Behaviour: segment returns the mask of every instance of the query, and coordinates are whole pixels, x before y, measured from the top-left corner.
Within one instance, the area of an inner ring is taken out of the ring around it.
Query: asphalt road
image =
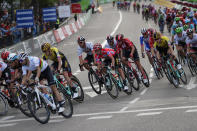
[[[65,53],[69,60],[73,71],[80,80],[85,90],[85,101],[81,104],[74,102],[74,113],[73,117],[69,119],[65,119],[60,116],[51,116],[51,119],[48,124],[42,125],[40,124],[32,118],[27,118],[17,110],[13,109],[9,109],[9,112],[7,116],[0,118],[0,131],[17,131],[26,130],[31,131],[35,130],[40,131],[60,131],[64,130],[71,131],[116,131],[161,131],[196,131],[197,109],[197,89],[192,85],[197,84],[196,77],[192,77],[186,65],[184,68],[187,74],[188,81],[188,85],[183,86],[180,88],[174,88],[165,77],[160,80],[156,78],[147,59],[147,57],[141,60],[142,65],[144,66],[150,77],[151,82],[151,86],[147,88],[141,85],[141,89],[137,92],[134,91],[132,95],[129,96],[124,93],[120,93],[119,97],[114,100],[108,95],[104,89],[102,94],[98,95],[94,93],[89,84],[87,76],[87,71],[80,72],[78,66],[77,47],[77,43],[76,41],[78,36],[83,35],[88,41],[104,43],[106,36],[112,34],[122,33],[133,41],[140,52],[140,46],[139,42],[140,30],[143,27],[159,28],[151,21],[147,23],[141,19],[141,15],[136,14],[131,11],[130,12],[122,11],[120,12],[113,8],[111,4],[102,5],[103,9],[103,13],[93,14],[87,25],[83,27],[80,31],[58,45],[58,48]],[[165,35],[169,35],[166,31]]]

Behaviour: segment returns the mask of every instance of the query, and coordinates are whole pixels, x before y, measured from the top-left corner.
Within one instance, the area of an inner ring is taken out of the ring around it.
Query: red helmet
[[[116,35],[116,40],[118,41],[122,41],[124,37],[124,35],[123,34],[120,34]]]
[[[95,43],[97,44],[94,44],[93,50],[97,51],[98,50],[102,49],[102,45],[99,43]]]
[[[10,53],[11,52],[5,51],[3,53],[2,51],[1,57],[3,60],[7,60],[8,57]]]
[[[148,31],[150,35],[153,35],[154,33],[154,29],[150,28],[149,27]]]

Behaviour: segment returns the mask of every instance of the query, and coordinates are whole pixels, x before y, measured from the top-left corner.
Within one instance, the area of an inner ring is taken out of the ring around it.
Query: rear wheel
[[[80,82],[75,78],[71,78],[71,79],[73,83],[74,87],[76,87],[78,95],[78,97],[73,100],[76,100],[78,102],[82,102],[84,99],[84,92]]]

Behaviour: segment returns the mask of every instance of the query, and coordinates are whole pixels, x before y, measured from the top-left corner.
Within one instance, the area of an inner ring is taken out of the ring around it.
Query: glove
[[[39,82],[39,78],[37,76],[35,79],[36,84],[37,83]]]

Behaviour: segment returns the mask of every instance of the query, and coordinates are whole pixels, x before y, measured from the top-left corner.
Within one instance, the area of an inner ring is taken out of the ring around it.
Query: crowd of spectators
[[[0,48],[2,48],[13,45],[23,40],[29,39],[29,38],[34,36],[34,37],[41,34],[54,28],[54,23],[57,23],[55,22],[48,22],[46,23],[42,21],[42,16],[40,15],[36,15],[38,16],[34,17],[34,27],[32,28],[26,28],[20,29],[22,28],[17,28],[15,18],[11,19],[11,15],[6,11],[1,11],[0,16]]]

